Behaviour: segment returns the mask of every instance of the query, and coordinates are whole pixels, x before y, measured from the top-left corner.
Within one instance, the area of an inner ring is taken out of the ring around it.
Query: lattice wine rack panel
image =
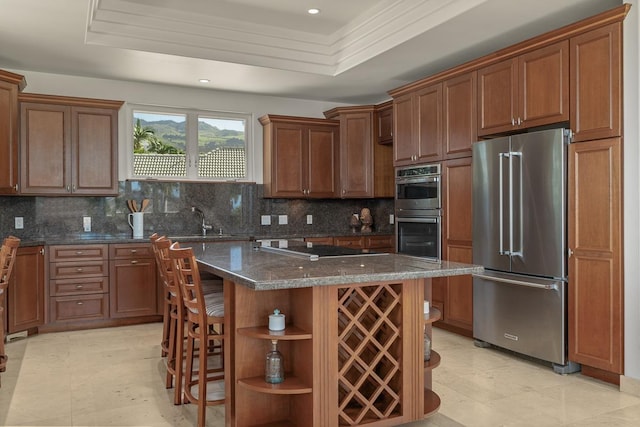
[[[402,286],[395,284],[377,286],[347,287],[338,289],[338,326],[339,337],[338,348],[339,370],[339,425],[346,426],[357,425],[401,416],[402,359],[401,325],[402,315],[401,297]]]

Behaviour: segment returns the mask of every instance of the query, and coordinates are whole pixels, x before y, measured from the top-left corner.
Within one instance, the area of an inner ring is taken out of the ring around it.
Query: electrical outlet
[[[279,225],[287,225],[288,223],[288,216],[286,215],[279,215],[278,217],[278,221]]]
[[[83,219],[83,228],[84,232],[91,232],[91,217],[87,216],[84,216]]]
[[[314,224],[313,223],[313,216],[309,214],[309,215],[306,216],[306,220],[308,225]]]
[[[24,228],[24,224],[23,217],[15,217],[15,229],[22,229]]]
[[[395,219],[394,214],[390,214],[389,217],[389,224],[393,224],[395,223]]]
[[[267,225],[265,226],[271,225],[271,216],[269,215],[261,215],[261,225]]]

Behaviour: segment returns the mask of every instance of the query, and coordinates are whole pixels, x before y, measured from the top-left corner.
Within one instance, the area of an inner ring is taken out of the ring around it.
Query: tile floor
[[[6,347],[10,359],[0,390],[0,426],[193,426],[197,420],[194,405],[173,406],[171,391],[164,388],[164,367],[158,344],[161,331],[160,323],[107,329],[44,334],[10,342]],[[498,350],[476,348],[470,339],[434,329],[434,348],[442,355],[442,363],[434,372],[434,388],[443,401],[439,413],[427,420],[409,424],[404,427],[501,426],[523,427],[528,426],[640,426],[640,398],[619,392],[615,387],[577,374],[566,376],[555,375],[550,368],[517,358]],[[207,425],[213,427],[224,426],[224,410],[221,406],[208,408]]]

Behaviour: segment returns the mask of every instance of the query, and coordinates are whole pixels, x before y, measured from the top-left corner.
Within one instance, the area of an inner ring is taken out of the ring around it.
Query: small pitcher
[[[128,223],[133,231],[133,238],[143,238],[143,212],[128,213]]]

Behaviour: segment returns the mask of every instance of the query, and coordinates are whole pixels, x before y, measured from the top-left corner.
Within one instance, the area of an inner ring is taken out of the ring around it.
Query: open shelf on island
[[[275,331],[269,330],[267,326],[250,327],[240,328],[237,330],[238,334],[260,339],[275,340],[308,340],[312,338],[312,334],[302,329],[292,325],[288,325],[283,331]]]
[[[432,323],[441,319],[442,315],[441,311],[435,307],[431,307],[429,313],[425,313],[424,316],[424,323]]]
[[[427,369],[433,369],[440,365],[441,359],[441,358],[440,354],[433,350],[431,350],[431,355],[429,360],[425,361],[424,362],[424,368]]]
[[[254,391],[267,394],[280,394],[284,395],[303,394],[312,393],[312,388],[304,383],[296,377],[286,376],[284,382],[277,384],[271,384],[266,382],[263,376],[257,377],[252,377],[238,380],[238,384],[241,386]]]
[[[440,397],[436,393],[429,389],[424,389],[424,416],[427,417],[437,412],[440,406],[441,402]]]
[[[288,420],[280,420],[282,421],[270,422],[272,423],[261,424],[253,426],[254,427],[295,427],[295,424]]]

